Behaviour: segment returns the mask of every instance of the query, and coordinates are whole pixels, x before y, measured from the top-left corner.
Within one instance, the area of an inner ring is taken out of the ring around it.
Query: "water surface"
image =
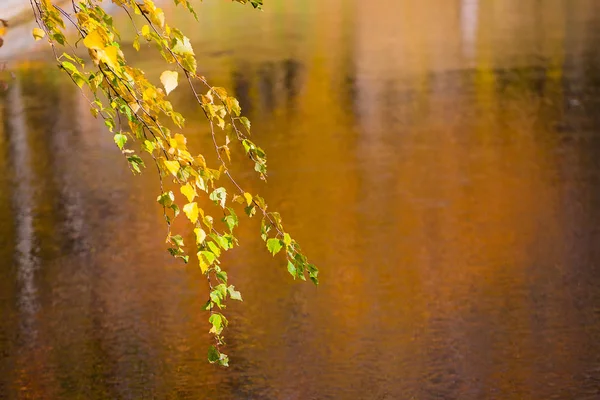
[[[231,327],[226,333],[232,367],[224,371],[206,363],[209,328],[201,308],[208,293],[198,268],[171,260],[163,246],[165,228],[157,204],[158,183],[154,172],[134,177],[101,124],[90,116],[87,103],[44,55],[20,64],[0,104],[0,399],[595,399],[600,397],[600,71],[600,3],[592,0],[504,1],[451,0],[399,1],[290,0],[269,2],[263,14],[226,2],[203,2],[199,28],[190,28],[202,72],[214,82],[234,90],[254,124],[255,138],[269,153],[270,178],[267,186],[240,169],[241,179],[252,192],[260,191],[283,215],[289,228],[322,271],[322,284],[318,288],[292,281],[281,262],[262,248],[255,222],[241,221],[241,246],[225,258],[230,278],[246,299],[227,308]],[[190,117],[186,131],[194,149],[211,149],[205,122],[183,86],[175,92],[174,103]],[[147,53],[129,56],[155,76],[161,72]],[[186,25],[189,20],[169,9],[167,15]]]

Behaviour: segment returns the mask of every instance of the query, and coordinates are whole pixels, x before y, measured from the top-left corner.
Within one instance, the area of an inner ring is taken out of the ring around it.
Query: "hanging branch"
[[[229,322],[222,313],[227,299],[242,300],[241,293],[228,283],[228,276],[221,264],[221,255],[239,244],[234,232],[240,221],[233,207],[241,207],[249,218],[259,214],[262,218],[260,235],[271,255],[285,254],[288,272],[295,278],[306,280],[307,276],[318,285],[318,270],[303,254],[298,244],[284,228],[279,213],[270,211],[264,199],[245,190],[229,171],[232,151],[243,151],[253,165],[260,178],[266,181],[267,171],[266,153],[250,139],[251,123],[241,112],[240,102],[223,88],[213,86],[197,72],[197,62],[191,42],[180,30],[167,24],[164,13],[152,0],[112,0],[128,17],[137,33],[132,46],[139,51],[142,41],[152,45],[172,69],[165,70],[160,77],[162,88],[149,81],[143,71],[128,64],[120,48],[118,31],[98,0],[85,0],[78,3],[72,2],[72,13],[57,7],[49,0],[30,0],[38,26],[33,32],[34,38],[47,40],[51,45],[59,65],[80,88],[86,87],[93,96],[89,101],[92,115],[101,117],[134,173],[141,173],[145,165],[136,151],[149,153],[159,173],[161,192],[156,200],[162,206],[167,228],[168,251],[175,257],[189,263],[190,253],[195,254],[198,264],[208,283],[209,297],[205,307],[209,314],[210,331],[215,341],[208,353],[209,362],[228,366],[228,357],[221,350],[224,343],[222,332]],[[186,122],[167,98],[179,85],[179,76],[184,77],[195,100],[207,119],[218,164],[215,168],[208,165],[203,154],[192,153],[183,134],[173,132],[165,125],[168,120],[181,130]],[[182,235],[172,233],[172,222],[182,211],[194,229],[195,244],[185,247]],[[81,41],[88,50],[89,61],[78,57],[66,41],[64,18],[74,27]],[[210,198],[223,212],[218,222],[198,205],[197,198]],[[179,187],[179,194],[165,190],[163,182],[168,177]],[[261,9],[262,0],[233,0],[243,4],[249,3],[255,8]],[[188,0],[174,0],[175,4],[183,4],[192,15],[197,16]],[[232,196],[221,182],[223,177],[232,190]],[[205,94],[196,89],[195,82],[205,88]],[[136,17],[143,24],[138,31]],[[69,50],[59,54],[58,46]],[[232,139],[239,145],[231,149]]]

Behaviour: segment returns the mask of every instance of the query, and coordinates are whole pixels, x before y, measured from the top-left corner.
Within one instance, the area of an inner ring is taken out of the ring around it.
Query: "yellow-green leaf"
[[[198,219],[198,213],[199,213],[197,204],[198,203],[194,202],[193,203],[189,203],[183,206],[183,210],[186,215],[188,218],[192,223],[196,223]]]
[[[160,80],[164,87],[167,95],[175,89],[178,85],[178,73],[175,71],[165,71],[160,75]]]
[[[35,40],[40,40],[45,37],[46,33],[41,29],[39,28],[34,28],[32,32],[33,36]]]
[[[244,195],[243,195],[246,201],[248,206],[250,206],[252,204],[253,198],[251,194],[247,192],[245,192]]]
[[[177,37],[175,45],[172,47],[172,51],[177,54],[185,56],[186,55],[194,55],[194,52],[190,41],[189,38],[188,38],[184,36],[182,41],[178,38]]]
[[[289,246],[292,242],[291,236],[287,233],[285,233],[283,239],[284,244],[287,246]]]

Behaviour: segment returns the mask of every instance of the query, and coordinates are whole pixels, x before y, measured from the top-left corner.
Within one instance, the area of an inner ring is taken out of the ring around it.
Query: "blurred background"
[[[2,0],[0,14],[13,23],[0,53],[12,73],[0,100],[0,399],[600,399],[600,1],[588,0],[268,0],[263,13],[223,0],[207,0],[198,5],[199,23],[165,3],[166,18],[191,37],[203,76],[235,93],[253,124],[254,138],[269,154],[269,184],[257,181],[243,163],[238,172],[247,188],[264,195],[321,271],[320,287],[291,281],[281,259],[273,259],[260,242],[256,221],[241,220],[239,248],[227,254],[224,264],[245,302],[230,304],[226,311],[231,327],[225,333],[232,367],[224,370],[208,364],[209,326],[201,308],[207,296],[206,284],[197,267],[172,260],[163,245],[166,228],[155,199],[160,190],[153,169],[134,177],[102,124],[91,116],[87,102],[56,66],[46,46],[32,41],[24,1]],[[183,86],[173,93],[173,102],[188,119],[186,132],[192,149],[212,151],[204,118]],[[152,50],[128,51],[128,58],[155,78],[165,67]],[[117,24],[128,25],[128,17],[115,12]],[[134,31],[123,31],[124,43],[130,44]]]

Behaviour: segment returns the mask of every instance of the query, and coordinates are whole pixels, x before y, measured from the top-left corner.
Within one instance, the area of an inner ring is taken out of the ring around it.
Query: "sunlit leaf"
[[[183,206],[183,211],[190,221],[195,224],[197,222],[199,213],[198,211],[198,207],[196,202],[192,202],[187,204]]]
[[[245,128],[249,133],[251,128],[251,122],[246,117],[242,117],[241,116],[240,121]]]
[[[140,157],[136,155],[132,155],[132,156],[127,157],[128,163],[129,161],[130,166],[134,172],[141,173],[141,167],[145,166],[143,161]]]
[[[118,133],[114,135],[114,141],[122,151],[125,144],[127,141],[127,136],[121,133]]]
[[[208,197],[223,208],[225,208],[226,198],[227,196],[226,189],[222,187],[215,189]]]
[[[196,243],[199,245],[203,243],[204,242],[207,235],[206,235],[205,231],[201,228],[195,228],[194,231],[196,239]]]
[[[287,233],[285,233],[283,239],[283,243],[284,241],[285,246],[290,246],[291,242],[292,244],[292,239],[290,235]]]
[[[183,56],[190,55],[194,56],[194,52],[190,41],[188,37],[183,37],[183,39],[176,39],[175,45],[172,47],[172,51],[176,54],[183,55]]]
[[[267,247],[270,252],[274,255],[275,255],[281,250],[283,246],[282,241],[276,238],[271,238],[267,240]]]
[[[221,333],[223,329],[223,319],[221,315],[222,314],[214,313],[209,317],[209,321],[212,325],[211,330],[210,328],[210,333],[217,334],[217,335]]]
[[[93,50],[101,50],[105,48],[105,39],[100,34],[97,29],[88,34],[83,41],[83,43],[88,49]]]
[[[243,194],[245,201],[246,199],[247,206],[249,206],[251,205],[253,201],[253,197],[250,193],[246,192]]]
[[[296,268],[294,264],[290,261],[288,261],[287,268],[288,272],[294,277],[295,280],[297,273]]]
[[[172,175],[177,176],[177,172],[179,171],[180,167],[180,165],[178,161],[172,160],[174,161],[166,160],[164,161],[163,161],[165,166]]]
[[[165,71],[160,75],[160,80],[164,87],[167,95],[178,86],[178,73],[175,71]]]
[[[32,34],[35,40],[40,40],[46,36],[46,32],[41,29],[36,27],[36,28],[33,29]],[[0,36],[4,35],[1,32],[0,31]]]
[[[231,299],[241,301],[243,301],[241,295],[242,294],[238,291],[234,289],[236,288],[232,285],[227,288]]]
[[[180,190],[183,195],[188,199],[188,203],[193,201],[197,194],[195,189],[194,186],[189,183],[188,183],[183,186],[182,186]]]

